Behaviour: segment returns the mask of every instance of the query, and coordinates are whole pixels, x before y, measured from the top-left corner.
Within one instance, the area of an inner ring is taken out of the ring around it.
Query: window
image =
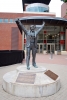
[[[0,23],[4,22],[2,21],[4,20],[0,18]]]
[[[13,19],[10,19],[9,22],[12,23],[14,22]]]
[[[4,19],[4,22],[7,23],[8,23],[8,19]]]
[[[25,10],[28,10],[26,11],[38,12],[49,12],[49,9],[45,7],[41,7],[36,6],[32,7],[29,8]]]

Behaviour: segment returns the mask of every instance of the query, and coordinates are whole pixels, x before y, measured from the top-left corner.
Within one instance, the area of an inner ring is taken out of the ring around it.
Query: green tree
[[[60,1],[67,2],[67,0],[62,0]]]

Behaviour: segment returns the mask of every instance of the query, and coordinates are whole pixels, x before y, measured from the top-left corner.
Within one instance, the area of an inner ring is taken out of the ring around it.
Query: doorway
[[[43,47],[44,49],[43,45],[44,47],[43,43],[39,43],[38,45],[37,43],[37,53],[43,53]]]
[[[55,53],[55,44],[53,43],[47,43],[47,53],[52,53],[50,52]]]

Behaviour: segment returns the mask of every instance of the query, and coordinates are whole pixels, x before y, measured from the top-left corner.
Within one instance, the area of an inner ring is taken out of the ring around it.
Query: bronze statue
[[[30,52],[32,49],[32,65],[36,68],[38,68],[38,66],[37,66],[35,61],[37,49],[37,37],[38,33],[42,30],[45,24],[45,23],[44,21],[40,28],[36,31],[35,30],[36,26],[35,25],[31,25],[30,28],[30,30],[26,30],[24,26],[18,18],[18,21],[19,25],[26,35],[26,59],[27,69],[30,70],[29,62],[30,58]]]

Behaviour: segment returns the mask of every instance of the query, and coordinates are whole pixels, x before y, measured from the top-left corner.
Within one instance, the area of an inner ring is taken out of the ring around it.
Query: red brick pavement
[[[46,55],[42,54],[37,54],[36,57],[36,62],[39,63],[43,63],[52,64],[56,64],[67,65],[67,55],[53,55],[53,58],[51,60],[51,55],[49,54]],[[31,55],[30,61],[32,61],[32,57]],[[25,62],[25,61],[24,60],[24,62]]]

